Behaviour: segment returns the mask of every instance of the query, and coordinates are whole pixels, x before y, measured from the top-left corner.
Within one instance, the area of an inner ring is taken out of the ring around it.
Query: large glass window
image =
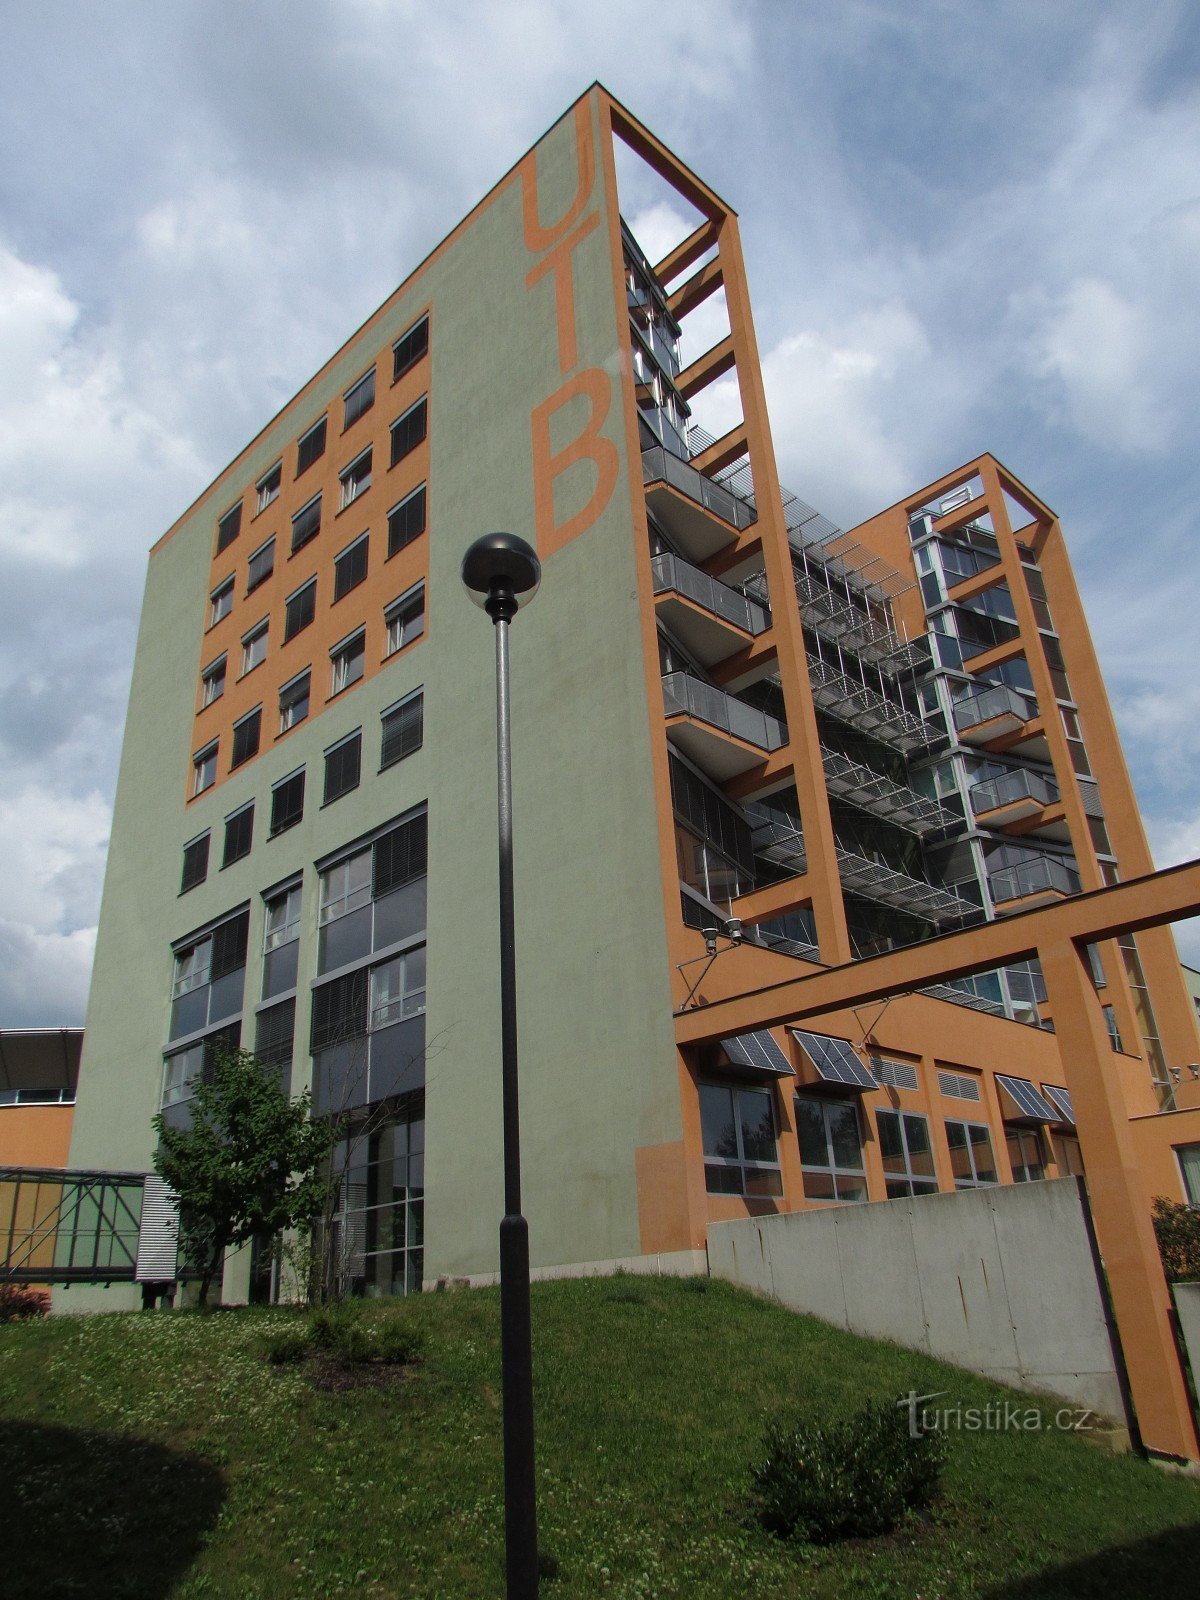
[[[918,1114],[879,1110],[876,1114],[881,1154],[885,1171],[887,1199],[900,1198],[937,1192],[938,1187],[927,1119]]]
[[[429,341],[429,319],[425,315],[402,336],[393,347],[393,383],[414,366],[424,355],[428,349]]]
[[[799,1096],[794,1100],[805,1196],[811,1200],[859,1202],[868,1199],[857,1104],[853,1101],[819,1098],[815,1096]]]
[[[376,372],[373,366],[370,371],[358,380],[344,395],[344,413],[343,430],[348,428],[374,405]]]
[[[386,632],[385,656],[390,656],[421,636],[424,630],[424,613],[425,609],[424,586],[423,581],[387,606],[384,613]]]
[[[966,1189],[997,1184],[998,1180],[989,1129],[986,1125],[956,1120],[947,1120],[945,1126],[951,1161],[951,1166],[956,1189]]]
[[[374,1296],[419,1292],[422,1283],[423,1253],[424,1138],[423,1095],[415,1092],[392,1104],[391,1114],[381,1121],[378,1109],[351,1122],[333,1157],[333,1174],[339,1182],[338,1202],[330,1245],[334,1273],[342,1294]]]
[[[1006,1141],[1014,1182],[1036,1181],[1045,1178],[1045,1153],[1041,1134],[1035,1129],[1009,1129]]]
[[[342,509],[371,487],[372,475],[372,451],[369,447],[353,461],[339,476]]]
[[[709,1193],[754,1196],[777,1196],[783,1194],[771,1090],[764,1088],[738,1088],[716,1084],[700,1084],[699,1093],[705,1163],[706,1186]]]
[[[240,1015],[247,953],[248,911],[242,911],[202,936],[176,950],[170,1030],[171,1039],[198,1032]]]
[[[388,512],[388,557],[393,556],[425,532],[426,526],[426,485],[422,484]]]
[[[427,400],[423,397],[390,426],[391,444],[390,465],[394,467],[401,460],[410,453],[425,439],[427,430]]]
[[[265,902],[263,979],[262,999],[267,999],[295,988],[297,979],[302,887],[299,882],[268,896]]]
[[[1176,1147],[1176,1153],[1187,1203],[1194,1207],[1200,1207],[1200,1143]]]
[[[427,819],[423,812],[377,838],[372,845],[344,858],[321,874],[320,889],[318,972],[333,971],[422,933],[425,928]]]

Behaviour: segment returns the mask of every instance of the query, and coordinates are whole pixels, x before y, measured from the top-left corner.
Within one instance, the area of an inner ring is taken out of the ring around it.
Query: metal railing
[[[693,601],[711,613],[754,635],[764,632],[770,625],[770,613],[765,605],[720,582],[681,558],[670,553],[664,553],[651,558],[655,595],[673,591]]]
[[[1047,892],[1069,895],[1079,893],[1080,879],[1077,871],[1068,867],[1057,857],[1044,856],[1033,860],[997,870],[987,876],[994,903],[1001,903]]]
[[[982,908],[958,895],[870,859],[838,845],[837,852],[840,879],[844,890],[904,912],[937,926],[949,923],[982,919]]]
[[[766,752],[774,751],[787,742],[787,729],[784,723],[684,671],[674,671],[664,675],[662,680],[666,715],[687,714],[708,725],[753,745]]]
[[[922,836],[961,827],[963,819],[956,813],[905,785],[896,782],[853,760],[841,752],[822,747],[821,751],[828,792],[861,810],[882,818],[915,835]]]
[[[1041,806],[1052,804],[1060,798],[1058,785],[1045,775],[1022,768],[1015,768],[1000,776],[975,783],[969,791],[973,811],[976,815],[1024,800],[1030,800]]]
[[[144,1174],[0,1167],[0,1281],[52,1283],[133,1281],[136,1267]]]
[[[887,697],[838,671],[819,657],[809,653],[807,659],[811,689],[816,705],[838,720],[854,727],[904,754],[932,746],[943,736],[940,730]]]
[[[698,470],[660,446],[654,446],[642,452],[643,483],[647,486],[662,482],[677,490],[698,505],[718,516],[735,530],[742,531],[757,521],[757,510]]]
[[[1007,714],[1015,716],[1022,722],[1027,722],[1037,715],[1036,700],[1003,684],[998,684],[954,702],[953,710],[954,726],[960,732]]]

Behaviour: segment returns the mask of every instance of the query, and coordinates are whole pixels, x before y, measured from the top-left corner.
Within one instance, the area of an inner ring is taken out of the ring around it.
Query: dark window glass
[[[363,969],[322,985],[313,991],[311,1038],[310,1048],[314,1051],[363,1035],[367,1032],[368,1000],[368,973]]]
[[[247,952],[249,913],[245,911],[222,923],[213,931],[210,981],[214,982],[245,967]]]
[[[373,369],[357,382],[344,396],[344,429],[348,428],[372,407],[375,397],[375,369]]]
[[[357,787],[360,780],[361,756],[361,730],[357,730],[352,736],[327,752],[325,756],[324,804],[328,804]]]
[[[254,806],[252,804],[243,808],[232,816],[226,819],[222,866],[225,867],[249,854],[252,845]]]
[[[336,694],[363,678],[365,659],[365,632],[360,632],[336,650],[331,657],[332,674],[331,679],[331,693]]]
[[[256,485],[257,498],[256,503],[256,511],[260,513],[278,498],[281,487],[282,467],[281,463],[277,463]]]
[[[388,513],[388,556],[393,556],[426,531],[426,486],[422,484]]]
[[[308,716],[309,711],[311,671],[307,671],[280,689],[280,731],[283,732],[296,725]]]
[[[318,495],[298,512],[292,519],[292,535],[291,548],[293,553],[319,534],[321,522],[322,496]]]
[[[275,543],[273,538],[250,558],[248,570],[248,593],[254,590],[269,578],[273,574]]]
[[[391,452],[390,463],[393,467],[420,444],[426,437],[427,400],[423,398],[391,426]]]
[[[297,477],[301,474],[324,454],[326,445],[327,419],[323,418],[299,440],[297,459]]]
[[[284,639],[285,643],[313,622],[315,615],[316,580],[314,579],[287,600],[286,605]]]
[[[240,502],[218,521],[216,551],[218,555],[227,548],[238,536],[241,524],[242,506]]]
[[[429,345],[429,321],[427,316],[422,318],[401,337],[393,347],[394,366],[393,373],[393,382],[415,365],[425,355]]]
[[[210,843],[210,837],[208,833],[184,846],[181,892],[185,892],[205,881],[207,873]]]
[[[259,749],[261,725],[261,706],[234,726],[231,770],[235,769],[256,754]]]
[[[299,823],[303,816],[305,781],[305,770],[300,770],[272,789],[272,804],[270,832],[273,836]]]
[[[375,841],[373,849],[373,896],[377,898],[425,873],[427,869],[427,814],[423,812]]]
[[[398,706],[382,714],[381,768],[386,768],[421,748],[423,737],[423,692],[410,697]]]
[[[285,1083],[290,1075],[294,1048],[295,1002],[293,998],[259,1012],[256,1020],[255,1055],[264,1066],[278,1068]]]
[[[335,573],[334,600],[337,601],[366,579],[368,566],[369,539],[365,536],[349,547],[335,560]]]

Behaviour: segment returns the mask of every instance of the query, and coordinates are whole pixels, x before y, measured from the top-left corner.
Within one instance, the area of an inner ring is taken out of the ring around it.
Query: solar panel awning
[[[1057,1120],[1074,1127],[1076,1122],[1070,1093],[1065,1087],[1043,1084],[1041,1088],[1044,1095],[1059,1114]]]
[[[1002,1093],[1002,1113],[1006,1121],[1049,1123],[1060,1121],[1060,1114],[1030,1081],[996,1073],[996,1082]]]
[[[848,1040],[815,1034],[799,1029],[789,1029],[813,1066],[821,1082],[861,1091],[878,1089],[878,1084],[859,1058]]]
[[[721,1045],[730,1062],[735,1066],[758,1072],[763,1072],[778,1076],[794,1076],[794,1069],[768,1030],[761,1030],[721,1039]]]

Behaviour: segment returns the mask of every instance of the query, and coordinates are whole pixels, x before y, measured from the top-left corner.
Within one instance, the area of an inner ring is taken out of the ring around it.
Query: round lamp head
[[[461,570],[463,584],[471,598],[480,607],[491,611],[494,604],[500,601],[510,613],[529,603],[537,593],[541,576],[541,565],[533,548],[519,536],[506,532],[493,532],[484,535],[472,543],[464,555]]]

